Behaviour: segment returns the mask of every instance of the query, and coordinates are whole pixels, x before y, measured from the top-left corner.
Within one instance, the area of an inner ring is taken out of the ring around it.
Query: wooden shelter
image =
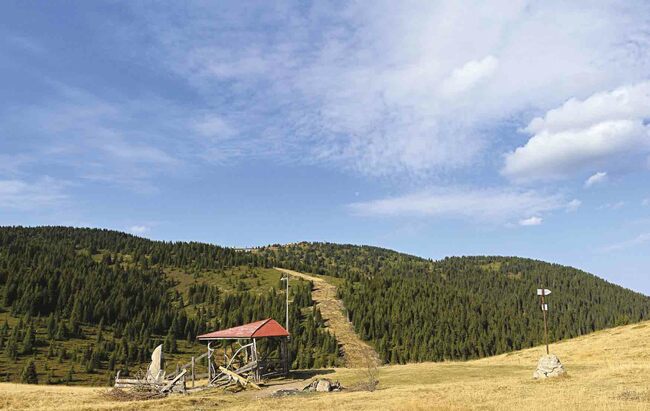
[[[234,378],[233,373],[239,376],[258,381],[266,377],[288,374],[290,361],[287,341],[289,337],[288,331],[272,318],[263,320],[197,336],[197,340],[207,342],[208,380],[210,385],[221,385],[229,382]],[[224,351],[223,366],[219,365],[214,353],[216,348],[212,347],[221,341]]]

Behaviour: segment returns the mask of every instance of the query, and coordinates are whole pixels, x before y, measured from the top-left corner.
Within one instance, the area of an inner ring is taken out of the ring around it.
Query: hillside
[[[340,393],[303,395],[296,397],[271,398],[263,393],[256,399],[247,392],[234,395],[218,390],[185,396],[177,395],[165,399],[142,402],[124,402],[107,399],[104,395],[106,389],[85,387],[39,386],[2,383],[0,387],[0,409],[60,410],[135,409],[179,410],[220,408],[248,410],[267,409],[348,409],[361,410],[442,409],[459,410],[470,409],[537,410],[559,409],[574,410],[645,410],[650,406],[650,321],[601,331],[552,345],[551,350],[561,358],[568,371],[568,376],[557,380],[535,381],[531,379],[538,357],[544,353],[543,346],[484,359],[464,362],[426,363],[379,367],[378,373],[379,386],[376,392],[346,390]],[[352,387],[366,378],[366,369],[333,369],[326,377],[339,380],[347,387]]]
[[[314,243],[302,243],[292,245],[266,247],[258,253],[280,266],[310,273],[325,274],[342,279],[339,293],[358,334],[374,345],[385,363],[474,359],[534,346],[542,341],[541,315],[535,291],[542,283],[554,293],[547,299],[550,307],[549,328],[551,341],[583,335],[597,330],[647,319],[650,312],[650,298],[607,282],[591,274],[569,267],[516,257],[454,257],[433,261],[375,247]]]
[[[575,269],[537,261],[507,257],[459,257],[433,261],[378,248],[320,243],[303,243],[241,251],[207,244],[157,242],[110,230],[50,227],[0,227],[0,380],[18,382],[24,365],[35,358],[40,383],[107,385],[117,370],[134,373],[142,368],[154,346],[164,342],[170,366],[204,350],[194,337],[206,331],[232,326],[268,317],[284,319],[284,293],[274,266],[298,270],[336,284],[347,315],[359,337],[374,347],[384,364],[480,358],[536,345],[542,341],[540,315],[534,291],[542,280],[552,290],[550,325],[552,341],[649,318],[650,299]],[[290,312],[293,336],[290,347],[294,369],[329,367],[342,364],[340,347],[343,337],[328,332],[322,314],[313,301],[314,283],[307,281],[292,281]]]
[[[345,363],[347,367],[355,368],[367,366],[370,364],[380,365],[381,362],[378,355],[371,345],[361,340],[351,324],[345,316],[345,309],[340,299],[336,298],[337,290],[335,285],[331,284],[327,281],[332,281],[331,277],[326,280],[322,277],[314,275],[310,275],[287,269],[278,268],[276,269],[295,278],[302,278],[311,281],[314,285],[312,296],[317,308],[321,311],[326,326],[336,337],[341,349]]]
[[[22,369],[30,359],[35,359],[40,383],[108,385],[117,371],[134,373],[144,368],[154,347],[163,342],[170,367],[204,351],[205,347],[194,338],[201,333],[270,317],[281,319],[285,317],[285,296],[279,284],[281,273],[266,267],[262,257],[206,244],[156,242],[113,231],[56,227],[28,228],[13,227],[0,229],[0,381],[19,381]],[[310,282],[293,281],[291,291],[290,317],[295,336],[289,346],[294,369],[335,365],[339,361],[338,347],[335,338],[325,330],[318,310],[313,308]]]

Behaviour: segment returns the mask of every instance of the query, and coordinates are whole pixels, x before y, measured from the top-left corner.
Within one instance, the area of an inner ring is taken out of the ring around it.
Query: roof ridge
[[[254,335],[253,336],[265,325],[273,318],[270,317],[268,318],[260,321],[260,325],[259,326],[255,328],[255,331],[250,335]]]

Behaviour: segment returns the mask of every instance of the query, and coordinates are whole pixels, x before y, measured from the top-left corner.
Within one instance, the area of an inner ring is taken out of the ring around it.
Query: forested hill
[[[435,261],[415,257],[376,247],[313,243],[302,243],[286,246],[270,246],[259,252],[276,264],[297,270],[340,277],[346,280],[339,292],[360,337],[372,342],[385,362],[400,363],[415,361],[477,358],[533,346],[543,341],[542,315],[535,291],[542,283],[554,293],[548,298],[550,335],[552,340],[574,337],[597,330],[649,318],[650,298],[610,283],[586,272],[569,267],[516,257],[453,257]]]
[[[30,360],[36,360],[40,382],[76,384],[107,384],[119,369],[124,375],[144,368],[154,347],[163,342],[169,364],[186,363],[191,356],[199,355],[206,348],[195,340],[202,333],[271,317],[281,321],[285,316],[285,296],[279,271],[268,268],[270,264],[264,256],[206,244],[157,242],[109,230],[56,227],[0,227],[0,381],[21,381],[21,371]],[[289,346],[294,369],[338,365],[339,352],[335,337],[326,331],[319,310],[313,307],[310,282],[292,280],[290,315],[293,335]]]
[[[142,366],[154,345],[164,342],[166,352],[184,362],[202,349],[194,338],[199,333],[268,317],[284,318],[284,295],[275,266],[342,278],[338,291],[358,334],[375,346],[385,362],[400,363],[416,361],[477,358],[542,343],[541,315],[535,290],[541,283],[554,291],[548,302],[550,306],[550,332],[553,340],[584,334],[599,329],[649,318],[650,298],[609,283],[590,274],[569,267],[513,257],[457,257],[434,261],[375,247],[314,243],[268,246],[245,251],[198,243],[153,241],[114,231],[57,227],[0,227],[0,379],[18,381],[21,366],[31,357],[48,364],[47,382],[106,382],[111,372]],[[304,368],[336,365],[338,352],[334,337],[324,329],[322,317],[311,301],[311,283],[292,281],[291,308],[293,367]]]

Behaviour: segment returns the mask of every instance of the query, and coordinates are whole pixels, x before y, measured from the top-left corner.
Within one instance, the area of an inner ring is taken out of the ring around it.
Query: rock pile
[[[533,375],[533,379],[542,379],[556,377],[560,376],[565,374],[566,372],[558,357],[554,355],[545,355],[540,358],[537,368]]]
[[[341,391],[342,387],[338,381],[334,382],[328,379],[317,379],[313,381],[303,389],[306,391],[326,392],[336,391]]]

